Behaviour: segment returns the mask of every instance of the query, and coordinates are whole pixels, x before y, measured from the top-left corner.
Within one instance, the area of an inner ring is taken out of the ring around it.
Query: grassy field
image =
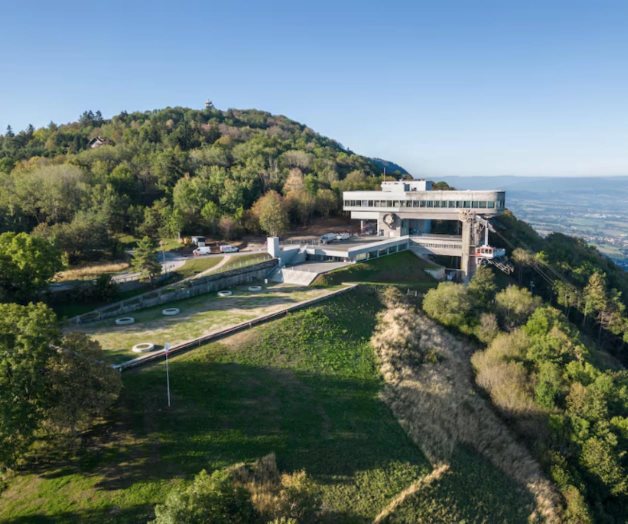
[[[314,285],[326,286],[339,284],[343,282],[365,282],[378,284],[401,285],[406,287],[421,288],[427,289],[435,286],[437,282],[423,270],[434,266],[406,251],[364,262],[357,263],[320,276],[314,281]]]
[[[88,334],[100,342],[108,357],[113,362],[120,362],[138,356],[131,351],[133,345],[143,342],[151,342],[160,346],[168,342],[174,345],[265,314],[280,310],[287,306],[325,294],[326,291],[319,288],[306,288],[289,285],[274,285],[257,292],[252,292],[245,286],[233,290],[233,296],[223,298],[211,293],[146,309],[132,313],[137,322],[128,326],[116,326],[114,318],[70,328]],[[167,307],[177,307],[182,311],[178,316],[167,317],[162,314],[162,310]]]
[[[420,451],[411,442],[378,396],[382,385],[369,341],[380,302],[374,288],[360,288],[319,305],[171,359],[170,372],[173,400],[172,409],[165,407],[165,376],[163,363],[125,374],[123,395],[111,418],[88,436],[75,460],[60,457],[29,466],[0,495],[0,521],[10,523],[43,522],[144,522],[151,517],[154,504],[162,500],[172,485],[189,481],[202,467],[211,470],[276,452],[281,470],[289,471],[305,468],[321,488],[329,522],[367,523],[404,488],[429,472],[431,468]],[[525,503],[511,484],[470,451],[454,460],[451,474],[405,502],[396,521],[409,522],[423,510],[436,517],[428,521],[454,522],[466,517],[466,522],[517,522]]]
[[[270,255],[266,253],[253,253],[241,255],[231,256],[221,268],[221,271],[225,271],[247,266],[262,262],[271,259]]]
[[[529,506],[533,506],[534,499],[509,477],[472,450],[460,445],[455,451],[452,462],[454,467],[435,483],[425,487],[401,504],[390,518],[386,519],[387,524],[422,523],[429,524],[437,522],[477,523],[484,522],[516,523],[527,524],[529,514]]]
[[[428,471],[428,464],[377,397],[380,385],[368,340],[379,303],[373,293],[361,292],[338,298],[319,306],[170,360],[173,408],[165,409],[164,369],[161,364],[124,375],[124,394],[111,422],[96,431],[76,461],[39,465],[15,479],[0,496],[0,520],[8,522],[143,522],[149,517],[154,504],[163,499],[172,482],[186,481],[202,468],[216,469],[242,460],[252,460],[274,450],[282,470],[307,469],[323,487],[325,502],[336,510],[335,521],[364,521],[405,485]]]
[[[213,255],[211,256],[193,258],[185,261],[185,262],[182,266],[175,270],[175,272],[181,279],[193,276],[215,267],[222,261],[224,257],[220,255]]]

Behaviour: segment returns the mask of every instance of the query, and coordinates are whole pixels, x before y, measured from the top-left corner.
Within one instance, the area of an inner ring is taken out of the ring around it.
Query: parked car
[[[238,252],[239,248],[235,246],[229,245],[220,245],[219,249],[221,253],[231,253]]]
[[[336,234],[336,240],[341,241],[348,240],[350,239],[352,235],[350,233],[346,232],[344,232]]]
[[[211,247],[209,246],[202,246],[193,250],[193,252],[192,252],[194,256],[207,255],[211,253]]]
[[[320,243],[325,244],[335,241],[337,236],[335,233],[327,233],[322,235],[319,239]]]

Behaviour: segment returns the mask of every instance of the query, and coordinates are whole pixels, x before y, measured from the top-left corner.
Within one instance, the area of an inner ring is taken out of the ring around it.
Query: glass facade
[[[355,207],[366,208],[394,208],[398,209],[411,208],[437,208],[460,209],[504,209],[504,200],[468,200],[464,201],[458,200],[426,200],[410,199],[408,200],[344,200],[343,204],[345,208],[351,208]]]

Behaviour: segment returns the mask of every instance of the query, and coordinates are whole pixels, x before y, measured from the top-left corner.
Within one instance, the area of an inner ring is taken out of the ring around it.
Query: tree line
[[[565,314],[525,288],[514,285],[499,289],[491,269],[481,266],[467,285],[446,282],[424,295],[423,308],[430,317],[481,342],[485,347],[472,356],[478,385],[485,389],[495,405],[529,444],[563,495],[568,519],[575,522],[618,521],[625,520],[628,495],[628,373],[619,363],[608,358],[592,338],[583,335]],[[599,277],[592,277],[585,291],[586,300],[593,302],[598,292]]]
[[[375,188],[383,167],[388,167],[390,175],[403,175],[400,170],[390,173],[390,163],[357,155],[339,144],[288,118],[254,110],[218,110],[211,106],[204,110],[174,108],[138,113],[122,113],[106,120],[100,113],[86,112],[75,122],[60,126],[53,124],[39,129],[29,128],[16,134],[11,129],[0,137],[0,231],[30,232],[53,241],[71,261],[119,254],[120,246],[115,239],[122,234],[156,237],[174,237],[180,234],[207,234],[229,239],[244,232],[268,232],[266,223],[253,210],[259,199],[273,190],[280,196],[283,220],[272,227],[283,229],[295,224],[307,224],[314,216],[327,216],[339,211],[342,190]],[[98,137],[99,141],[90,147],[90,141]]]

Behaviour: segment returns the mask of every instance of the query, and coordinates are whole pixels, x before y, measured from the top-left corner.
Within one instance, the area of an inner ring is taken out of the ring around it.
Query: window
[[[488,204],[488,208],[491,209],[495,208],[495,202],[493,201],[488,201],[487,204]]]
[[[479,202],[477,201],[472,201],[472,207],[474,208],[478,208],[479,206]]]
[[[448,201],[448,207],[451,208],[455,208],[456,206],[456,202],[454,201]]]
[[[479,204],[479,208],[486,208],[487,206],[487,202],[485,201],[480,201]]]
[[[427,206],[428,208],[432,208],[434,204],[434,202],[430,200],[427,201]]]
[[[471,208],[471,202],[469,201],[464,201],[462,207],[467,208]]]

